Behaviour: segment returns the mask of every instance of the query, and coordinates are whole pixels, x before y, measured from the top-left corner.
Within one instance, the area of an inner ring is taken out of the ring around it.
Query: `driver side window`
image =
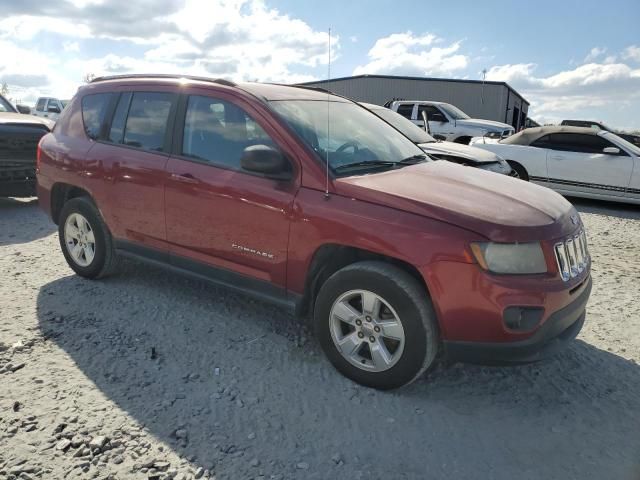
[[[418,110],[418,119],[422,119],[422,111],[426,111],[425,112],[429,121],[446,122],[447,120],[446,116],[436,107],[431,105],[419,105]]]
[[[265,145],[276,147],[275,143],[259,124],[243,110],[234,104],[217,98],[193,95],[189,96],[185,116],[181,155],[235,170],[241,170],[241,158],[246,147],[254,145]]]

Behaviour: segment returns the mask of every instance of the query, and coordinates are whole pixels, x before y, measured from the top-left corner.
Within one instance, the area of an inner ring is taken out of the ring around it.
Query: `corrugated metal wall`
[[[512,92],[504,85],[487,83],[483,85],[479,83],[469,83],[456,81],[411,79],[402,78],[356,77],[342,80],[322,81],[307,85],[326,88],[338,94],[343,95],[357,101],[372,103],[381,105],[391,99],[424,100],[441,101],[455,105],[472,117],[505,122],[506,113],[506,123],[513,124],[514,105],[520,113],[524,103],[525,114],[528,109],[528,105]],[[507,112],[507,100],[510,105]]]

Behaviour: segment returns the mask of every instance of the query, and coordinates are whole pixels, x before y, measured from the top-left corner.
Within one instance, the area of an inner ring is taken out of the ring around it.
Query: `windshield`
[[[424,130],[403,116],[387,108],[380,108],[378,109],[371,109],[370,111],[390,124],[413,142],[417,144],[424,143],[431,143],[437,141]]]
[[[605,132],[600,135],[610,140],[617,144],[626,150],[632,152],[635,156],[640,156],[640,147],[639,147],[616,135],[610,132]]]
[[[454,106],[449,104],[439,104],[438,107],[446,112],[447,115],[453,119],[458,120],[462,120],[470,118],[466,113]]]
[[[378,170],[382,167],[391,168],[399,162],[417,156],[424,156],[424,152],[398,131],[365,109],[353,103],[348,102],[299,100],[270,101],[270,104],[298,134],[307,145],[316,152],[323,161],[328,157],[330,167],[333,171],[344,170],[347,165],[361,166],[366,171],[367,165]],[[330,126],[328,134],[327,124]]]
[[[0,112],[15,112],[15,110],[12,106],[4,97],[0,96]]]

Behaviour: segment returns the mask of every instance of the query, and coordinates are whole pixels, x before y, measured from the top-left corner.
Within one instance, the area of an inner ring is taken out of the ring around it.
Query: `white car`
[[[487,135],[498,138],[506,137],[514,133],[514,128],[510,125],[500,122],[481,119],[473,119],[456,107],[448,103],[429,101],[403,101],[388,102],[385,106],[410,120],[420,127],[424,127],[425,123],[424,118],[427,118],[429,133],[438,140],[446,140],[464,144],[468,144],[473,137]]]
[[[432,159],[443,160],[511,176],[517,176],[516,172],[509,166],[507,162],[492,152],[457,143],[444,141],[438,141],[421,128],[397,113],[385,107],[373,104],[361,103],[359,104],[395,128],[426,152]]]
[[[640,204],[640,148],[610,132],[588,128],[564,126],[552,126],[526,129],[519,133],[495,143],[478,138],[474,139],[473,146],[493,152],[506,159],[518,173],[520,178],[540,184],[565,195]]]
[[[48,97],[39,97],[37,101],[34,109],[32,109],[32,114],[40,117],[47,118],[55,122],[66,105],[67,101],[62,101],[56,98]]]

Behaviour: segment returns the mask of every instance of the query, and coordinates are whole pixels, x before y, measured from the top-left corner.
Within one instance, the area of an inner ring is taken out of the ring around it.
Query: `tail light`
[[[38,142],[37,148],[36,165],[36,172],[39,172],[40,168],[41,161],[42,151],[41,147],[42,139]]]

